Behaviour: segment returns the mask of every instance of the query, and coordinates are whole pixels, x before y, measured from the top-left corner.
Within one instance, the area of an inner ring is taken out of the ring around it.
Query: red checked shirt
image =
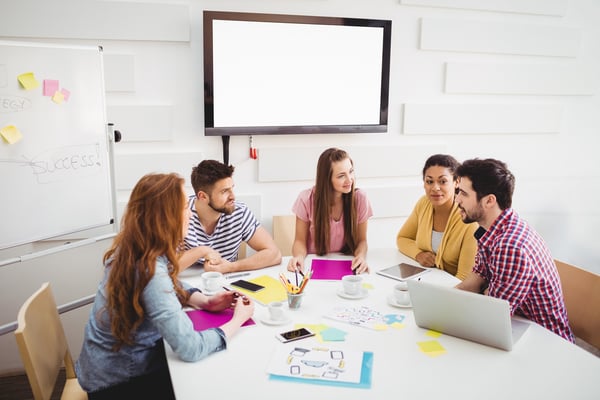
[[[490,296],[507,300],[510,304],[511,314],[517,314],[533,321],[573,343],[574,337],[569,325],[558,272],[550,252],[542,238],[511,208],[504,210],[487,232],[481,227],[474,233],[478,241],[478,250],[473,270],[487,280]]]

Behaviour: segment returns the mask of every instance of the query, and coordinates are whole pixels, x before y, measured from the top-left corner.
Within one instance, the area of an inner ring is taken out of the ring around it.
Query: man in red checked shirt
[[[569,324],[558,272],[552,256],[546,244],[536,231],[511,208],[515,179],[504,162],[493,159],[472,159],[464,162],[457,170],[459,180],[456,199],[464,223],[477,222],[481,227],[474,233],[479,245],[472,273],[462,282],[458,284],[457,288],[507,300],[510,304],[511,314],[520,315],[535,322],[569,341],[574,342],[574,337]]]

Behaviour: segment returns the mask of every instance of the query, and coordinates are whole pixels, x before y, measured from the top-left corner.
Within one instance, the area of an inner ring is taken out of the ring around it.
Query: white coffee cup
[[[280,302],[273,302],[268,304],[268,310],[270,319],[274,321],[278,321],[284,319],[284,303]]]
[[[397,304],[403,305],[407,305],[410,304],[410,297],[408,289],[406,282],[402,282],[395,285],[393,291],[394,300],[395,300]]]
[[[214,292],[218,291],[221,286],[223,275],[221,272],[213,271],[204,272],[201,276],[203,283],[204,289],[208,292]]]
[[[342,277],[342,282],[344,293],[348,295],[357,295],[360,293],[362,286],[362,277],[358,275],[347,275]]]

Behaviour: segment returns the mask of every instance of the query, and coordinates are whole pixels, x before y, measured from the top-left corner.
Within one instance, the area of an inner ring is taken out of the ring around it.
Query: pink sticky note
[[[66,89],[62,88],[60,91],[63,96],[65,102],[69,100],[70,95],[70,91]]]
[[[52,96],[58,91],[59,87],[59,80],[45,79],[43,82],[43,96]]]
[[[351,267],[352,261],[350,260],[317,259],[313,259],[312,262],[311,267],[313,271],[312,279],[335,280],[340,280],[345,275],[352,275],[353,273]]]

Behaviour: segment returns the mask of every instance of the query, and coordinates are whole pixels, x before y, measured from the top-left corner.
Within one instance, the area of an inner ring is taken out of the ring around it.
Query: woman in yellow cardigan
[[[404,254],[414,259],[423,266],[440,268],[462,280],[470,273],[473,266],[477,249],[477,243],[473,235],[477,227],[476,223],[467,224],[463,223],[460,213],[454,200],[457,183],[455,172],[459,164],[451,155],[436,154],[428,158],[423,169],[423,177],[425,194],[416,204],[413,211],[397,234],[397,247]]]

